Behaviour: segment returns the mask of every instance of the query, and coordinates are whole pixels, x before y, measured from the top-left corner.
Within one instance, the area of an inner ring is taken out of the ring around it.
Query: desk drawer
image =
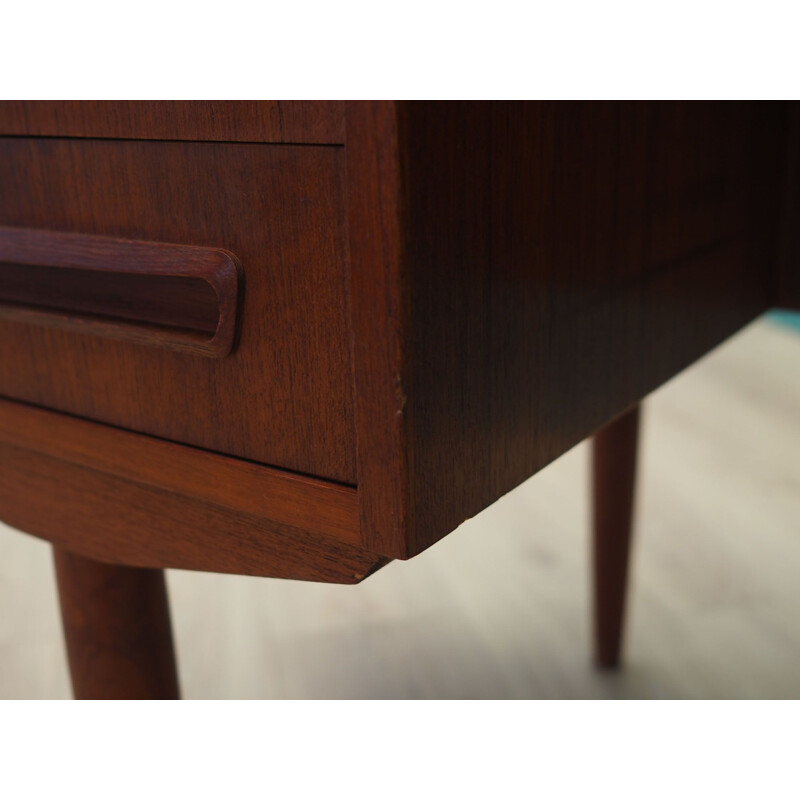
[[[49,325],[49,312],[30,308],[22,315],[0,314],[0,395],[206,449],[355,485],[355,443],[343,213],[344,155],[340,147],[20,138],[0,140],[0,227],[78,234],[82,236],[32,238],[61,244],[110,241],[86,237],[112,237],[133,241],[145,256],[166,245],[171,258],[196,252],[201,259],[227,250],[240,263],[242,275],[234,341],[216,351],[180,346],[180,337],[108,337],[99,326]],[[45,263],[0,268],[0,303],[24,305],[47,282],[51,297],[62,281],[78,314],[91,313],[114,293],[100,272],[59,270]],[[126,283],[124,292],[145,293],[152,302],[132,328],[145,331],[154,321],[169,326],[170,303],[175,303],[175,320],[214,329],[216,311],[200,283],[160,282],[151,276],[152,282]],[[141,242],[158,243],[151,252]],[[70,260],[61,253],[59,267]]]

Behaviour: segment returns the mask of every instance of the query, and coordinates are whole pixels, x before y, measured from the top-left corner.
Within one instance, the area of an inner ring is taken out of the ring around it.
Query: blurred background
[[[581,444],[414,560],[390,564],[359,586],[347,587],[173,571],[168,577],[183,694],[194,698],[800,698],[800,315],[775,313],[758,320],[648,398],[644,410],[625,667],[617,673],[597,672],[590,664],[589,593],[589,448]],[[67,698],[70,694],[49,545],[0,524],[0,698]]]

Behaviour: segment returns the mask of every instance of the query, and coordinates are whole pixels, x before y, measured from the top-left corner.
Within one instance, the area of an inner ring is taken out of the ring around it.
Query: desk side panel
[[[410,507],[405,556],[423,550],[639,400],[767,309],[775,276],[779,155],[785,135],[785,107],[767,104],[426,103],[401,105],[398,118],[403,195],[405,279],[408,299],[406,409]]]

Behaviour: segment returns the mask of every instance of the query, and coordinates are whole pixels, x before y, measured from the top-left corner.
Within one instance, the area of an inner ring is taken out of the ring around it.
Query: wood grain
[[[0,443],[0,518],[9,525],[90,559],[107,563],[156,568],[174,568],[336,583],[358,583],[386,562],[385,557],[264,517],[141,484],[22,448]]]
[[[218,358],[228,354],[234,343],[241,268],[236,256],[219,249],[133,241],[37,230],[0,227],[0,317],[24,323],[77,331],[88,336],[99,336]]]
[[[776,257],[779,145],[786,131],[782,107],[754,104],[450,103],[400,103],[395,109],[397,145],[385,134],[375,153],[397,153],[398,164],[382,170],[399,184],[381,195],[380,212],[364,218],[360,235],[378,241],[388,236],[387,276],[376,280],[372,302],[392,311],[392,324],[377,332],[370,370],[385,396],[400,382],[403,405],[400,449],[387,456],[385,444],[365,456],[386,483],[363,535],[394,557],[409,557],[428,547],[722,341],[769,306]],[[368,313],[365,299],[354,305],[356,332]],[[386,400],[373,420],[384,424],[390,405]],[[403,511],[391,498],[408,486]],[[365,369],[356,334],[356,374]]]
[[[407,300],[401,278],[404,262],[400,200],[400,168],[394,103],[387,102],[349,103],[347,119],[347,162],[350,280],[354,358],[359,487],[361,527],[364,546],[378,552],[401,552],[410,515],[405,420],[405,375],[409,368],[402,349],[407,330]]]
[[[102,564],[56,548],[54,553],[63,627],[75,699],[131,699],[135,700],[178,699],[179,689],[167,594],[163,571]]]
[[[133,482],[161,489],[248,515],[299,528],[330,539],[355,545],[360,543],[357,494],[354,489],[286,472],[102,425],[14,402],[0,399],[0,441],[63,461],[106,473]]]
[[[0,395],[191,445],[351,485],[356,483],[353,383],[348,324],[344,221],[344,156],[341,148],[166,142],[24,139],[0,139],[0,225],[225,249],[240,258],[244,279],[239,338],[233,352],[225,359],[203,359],[66,331],[52,331],[0,319]]]
[[[203,140],[316,144],[341,144],[344,140],[344,104],[334,101],[0,101],[0,135],[179,140]]]
[[[0,224],[221,248],[240,255],[246,285],[239,346],[216,364],[61,332],[51,336],[16,323],[0,323],[0,394],[150,435],[357,487],[362,551],[405,558],[420,552],[722,341],[774,301],[777,282],[779,185],[786,140],[787,108],[769,104],[352,103],[347,109],[346,147],[279,146],[152,141],[0,139],[0,180],[14,191],[0,195]]]

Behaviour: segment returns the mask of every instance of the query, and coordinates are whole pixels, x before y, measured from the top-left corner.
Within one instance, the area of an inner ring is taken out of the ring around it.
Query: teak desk
[[[414,557],[582,439],[610,423],[596,442],[596,659],[606,665],[618,661],[639,400],[772,305],[797,303],[800,190],[798,108],[788,104],[743,103],[58,102],[0,102],[0,519],[53,543],[73,685],[77,697],[174,697],[178,692],[162,568],[179,568],[341,583],[358,583],[391,559]]]

